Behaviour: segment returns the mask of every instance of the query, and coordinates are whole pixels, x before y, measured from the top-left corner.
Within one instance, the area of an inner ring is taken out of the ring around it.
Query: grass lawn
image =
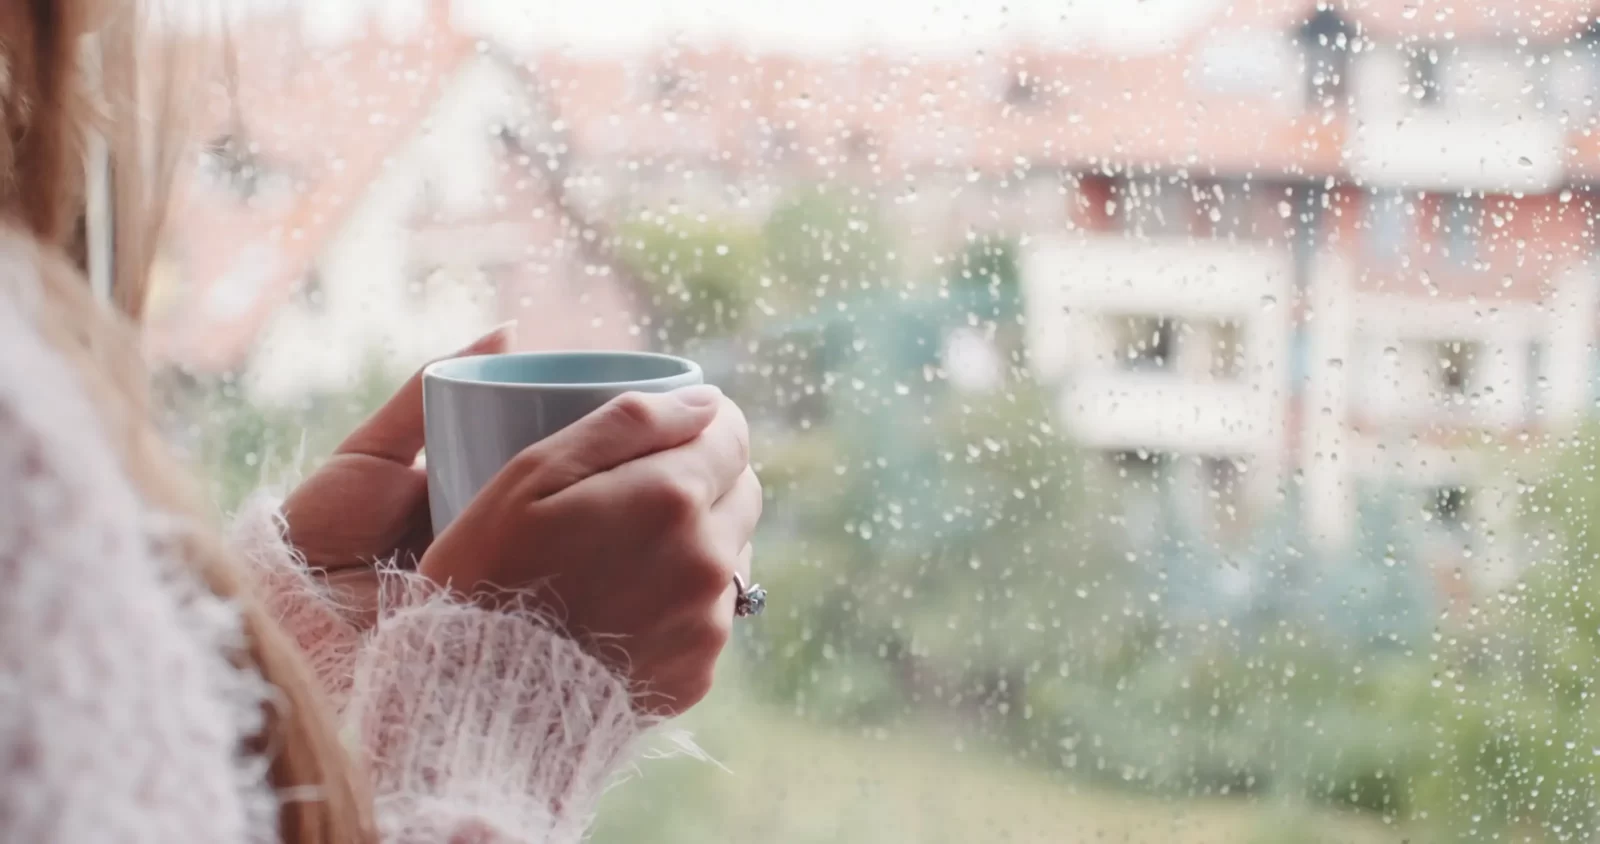
[[[855,736],[819,727],[771,710],[723,704],[695,718],[694,733],[727,770],[691,760],[645,762],[641,776],[616,788],[601,807],[602,821],[594,839],[601,844],[756,841],[765,844],[929,844],[985,842],[1072,844],[1388,844],[1405,840],[1402,831],[1365,817],[1228,799],[1166,799],[1125,794],[1077,785],[989,755],[961,749],[953,739],[932,740],[922,736]]]

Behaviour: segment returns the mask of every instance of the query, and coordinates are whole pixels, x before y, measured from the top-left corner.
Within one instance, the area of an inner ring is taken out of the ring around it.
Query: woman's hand
[[[416,464],[424,443],[424,427],[421,374],[420,370],[380,409],[341,444],[328,461],[295,489],[284,504],[289,540],[312,567],[337,572],[358,567],[365,569],[374,561],[400,557],[403,564],[419,559],[432,539],[425,471]],[[508,345],[507,327],[500,327],[449,357],[502,353]]]
[[[458,519],[437,538],[422,559],[421,573],[458,591],[491,600],[496,589],[533,589],[597,655],[630,676],[645,710],[676,715],[698,702],[710,689],[715,661],[728,639],[734,616],[733,574],[749,577],[750,540],[761,512],[762,490],[749,464],[749,433],[741,411],[712,387],[693,387],[666,394],[628,394],[522,452],[485,487]]]

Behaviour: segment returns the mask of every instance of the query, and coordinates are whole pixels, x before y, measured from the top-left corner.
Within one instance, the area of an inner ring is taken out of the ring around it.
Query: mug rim
[[[652,386],[687,378],[703,378],[703,371],[699,364],[686,358],[661,353],[623,350],[606,351],[596,350],[538,351],[472,355],[435,361],[424,368],[422,373],[424,380],[433,380],[452,384],[514,389],[561,390],[590,390],[600,387],[613,389]],[[500,381],[469,377],[449,372],[464,364],[488,358],[548,359],[555,358],[630,358],[672,363],[682,368],[680,372],[658,377],[617,381],[566,382],[534,381]]]

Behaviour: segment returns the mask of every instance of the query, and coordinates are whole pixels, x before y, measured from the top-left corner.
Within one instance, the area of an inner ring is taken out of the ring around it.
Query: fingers
[[[656,673],[659,684],[642,695],[640,703],[645,711],[663,715],[677,715],[691,708],[705,697],[714,685],[716,661],[732,637],[735,623],[735,602],[739,594],[731,576],[736,571],[749,585],[753,548],[747,544],[736,558],[720,593],[711,604],[700,604],[701,610],[686,615],[668,630],[636,645],[638,658],[659,666]]]
[[[424,444],[425,436],[423,405],[422,373],[421,369],[409,378],[385,404],[351,434],[336,450],[335,454],[361,454],[407,465],[414,463]],[[465,347],[440,359],[502,353],[507,349],[513,322],[494,329]]]
[[[629,393],[616,398],[593,413],[525,450],[518,460],[529,465],[530,496],[536,501],[572,486],[582,480],[684,445],[702,435],[718,419],[720,406],[731,405],[715,386],[698,385],[662,394]]]
[[[729,492],[749,465],[749,431],[744,415],[732,401],[723,399],[710,425],[695,438],[675,448],[658,452],[622,465],[609,474],[611,482],[647,495],[662,494],[661,509],[667,512],[706,511]]]
[[[745,548],[751,541],[763,510],[763,495],[761,485],[754,471],[747,466],[734,485],[711,509],[710,522],[712,541],[717,549],[729,552]]]
[[[747,588],[755,583],[752,579],[753,546],[747,543],[734,560],[733,570],[741,577]],[[738,591],[736,585],[732,583],[730,578],[729,587],[719,602],[717,613],[718,617],[733,618],[735,603],[738,596]]]

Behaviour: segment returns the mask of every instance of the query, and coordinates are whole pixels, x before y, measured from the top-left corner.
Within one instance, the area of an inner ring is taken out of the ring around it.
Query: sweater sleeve
[[[242,643],[236,612],[206,591],[168,552],[179,525],[165,524],[145,510],[100,427],[99,419],[67,364],[41,340],[4,288],[12,279],[0,277],[0,841],[57,844],[88,842],[202,841],[231,844],[272,840],[277,800],[267,787],[264,761],[245,755],[241,737],[258,732],[266,689],[258,677],[233,667],[226,656]]]
[[[581,840],[601,792],[626,761],[648,723],[635,712],[627,683],[533,610],[487,609],[459,602],[415,574],[391,571],[383,573],[375,627],[364,633],[354,617],[359,610],[339,600],[301,564],[282,538],[281,521],[272,507],[258,504],[244,511],[236,535],[244,544],[279,618],[307,652],[339,706],[347,738],[365,753],[374,784],[379,822],[385,844],[562,844]]]

